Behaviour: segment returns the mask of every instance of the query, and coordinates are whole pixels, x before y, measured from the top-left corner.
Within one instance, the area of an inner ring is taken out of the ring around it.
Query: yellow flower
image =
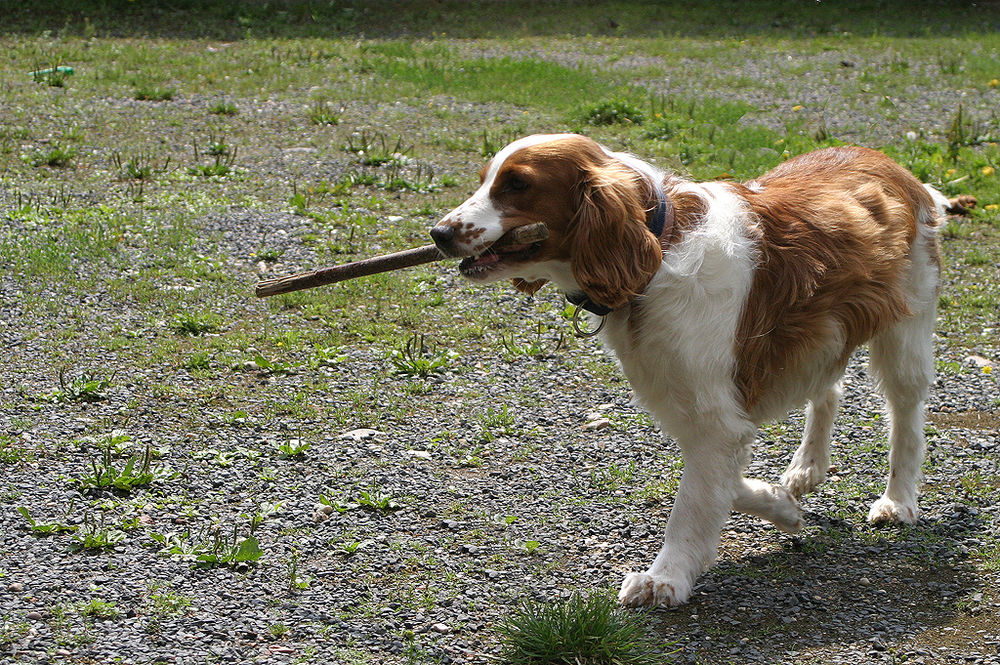
[[[994,211],[998,209],[1000,209],[1000,205],[996,204],[987,204],[984,209],[988,211]]]
[[[804,107],[801,105],[794,105],[791,110],[794,112],[797,112],[803,109]]]
[[[995,87],[993,88],[1000,86],[1000,79],[994,78],[988,82],[989,87]]]
[[[985,374],[991,374],[993,369],[992,366],[987,365],[982,368],[982,372]]]
[[[947,177],[951,177],[955,175],[957,170],[953,168],[949,168],[945,173],[946,178]]]
[[[992,175],[996,172],[995,171],[994,167],[990,166],[986,166],[981,169],[982,176],[987,176],[987,177]]]

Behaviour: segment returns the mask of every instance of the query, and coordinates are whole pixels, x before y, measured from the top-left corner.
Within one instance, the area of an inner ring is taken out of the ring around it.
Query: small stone
[[[600,418],[595,420],[592,420],[584,425],[582,429],[589,431],[596,431],[604,429],[610,426],[610,421],[604,418]]]
[[[338,438],[343,439],[349,439],[355,441],[360,441],[372,438],[383,433],[373,429],[363,428],[352,430],[340,435]]]
[[[18,593],[23,591],[23,586],[19,583],[13,583],[8,586],[8,590],[13,593]]]
[[[871,581],[867,577],[863,577],[858,580],[859,584],[863,586],[869,586],[871,585]]]
[[[984,357],[977,355],[970,355],[965,358],[965,362],[980,368],[992,367],[994,363],[990,360]]]
[[[407,450],[403,452],[406,455],[413,458],[418,458],[427,460],[431,459],[431,455],[429,451],[419,450]]]
[[[449,628],[446,624],[442,623],[436,623],[431,626],[431,630],[437,633],[442,634],[446,634],[450,632]]]
[[[26,613],[25,618],[28,620],[37,621],[42,620],[42,614],[36,611]]]

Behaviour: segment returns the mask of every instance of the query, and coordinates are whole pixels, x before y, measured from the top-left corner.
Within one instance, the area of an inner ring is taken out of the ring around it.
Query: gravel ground
[[[556,348],[557,335],[569,332],[558,293],[543,293],[531,301],[503,288],[470,289],[446,265],[421,272],[421,284],[438,291],[457,319],[480,317],[483,338],[461,346],[445,372],[420,382],[394,373],[385,353],[358,336],[332,360],[285,373],[247,366],[199,374],[155,358],[135,364],[121,338],[173,339],[167,323],[119,298],[111,286],[75,292],[0,272],[0,345],[10,350],[0,372],[0,451],[24,451],[0,464],[0,661],[14,663],[487,663],[500,652],[495,627],[524,598],[557,599],[578,591],[616,589],[625,573],[646,566],[658,548],[679,472],[677,449],[630,401],[629,387],[593,340]],[[941,371],[929,403],[929,452],[921,523],[913,528],[872,528],[863,519],[885,472],[885,432],[862,352],[849,365],[830,481],[804,501],[807,529],[792,538],[750,517],[734,515],[724,531],[718,565],[701,578],[690,604],[649,614],[668,663],[1000,663],[1000,489],[997,374],[983,371],[969,355],[1000,359],[997,344],[966,350],[942,333],[937,342]],[[229,259],[219,268],[227,280],[252,283],[259,265],[251,256],[265,239],[284,252],[272,273],[316,264],[318,257],[300,238],[313,229],[311,220],[285,212],[234,205],[193,220],[206,249]],[[132,450],[157,449],[154,468],[176,471],[132,492],[80,491],[71,480],[88,474],[99,447],[87,437],[118,427],[132,435]],[[327,178],[345,168],[342,156],[259,147],[243,158],[284,184],[305,173]],[[774,481],[792,456],[803,418],[796,412],[788,424],[763,430],[750,473]],[[197,567],[190,546],[216,537],[246,539],[258,514],[254,535],[264,554],[258,563]],[[114,377],[98,401],[40,399],[59,387],[56,367],[113,367]],[[266,311],[271,332],[325,326],[295,310],[269,309],[247,297],[226,299],[215,310],[229,322]],[[71,552],[75,534],[34,535],[18,510],[23,505],[40,522],[111,529],[125,537],[108,548]],[[948,294],[975,276],[957,258],[973,240],[948,242]],[[506,354],[498,342],[506,333],[527,344],[537,323],[547,324],[540,355]],[[515,119],[517,111],[506,107],[437,100],[470,118]],[[349,107],[346,118],[402,117],[409,108]],[[358,505],[364,491],[394,499],[384,510]],[[277,446],[308,442],[304,456],[281,456]],[[439,158],[440,169],[463,167],[469,156]],[[26,290],[50,305],[44,311],[23,305]],[[181,552],[169,557],[155,535],[179,545]],[[186,298],[182,281],[159,289]],[[13,208],[14,192],[0,192],[5,211]],[[114,605],[107,613],[89,605],[94,598]],[[996,313],[984,312],[982,326],[996,326]],[[213,298],[210,282],[191,297]],[[854,126],[856,118],[836,116],[834,125]],[[198,107],[204,100],[194,96],[176,101]]]

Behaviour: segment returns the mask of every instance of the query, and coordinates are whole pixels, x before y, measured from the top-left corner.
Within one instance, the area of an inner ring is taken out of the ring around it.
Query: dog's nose
[[[455,227],[444,225],[437,225],[430,230],[430,234],[435,243],[440,247],[445,246],[451,242],[455,234]]]

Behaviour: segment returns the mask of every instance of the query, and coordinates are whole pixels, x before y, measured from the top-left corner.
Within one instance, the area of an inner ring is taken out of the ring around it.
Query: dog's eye
[[[528,182],[518,177],[511,177],[507,182],[507,186],[509,190],[516,191],[521,191],[526,190],[529,186]]]

